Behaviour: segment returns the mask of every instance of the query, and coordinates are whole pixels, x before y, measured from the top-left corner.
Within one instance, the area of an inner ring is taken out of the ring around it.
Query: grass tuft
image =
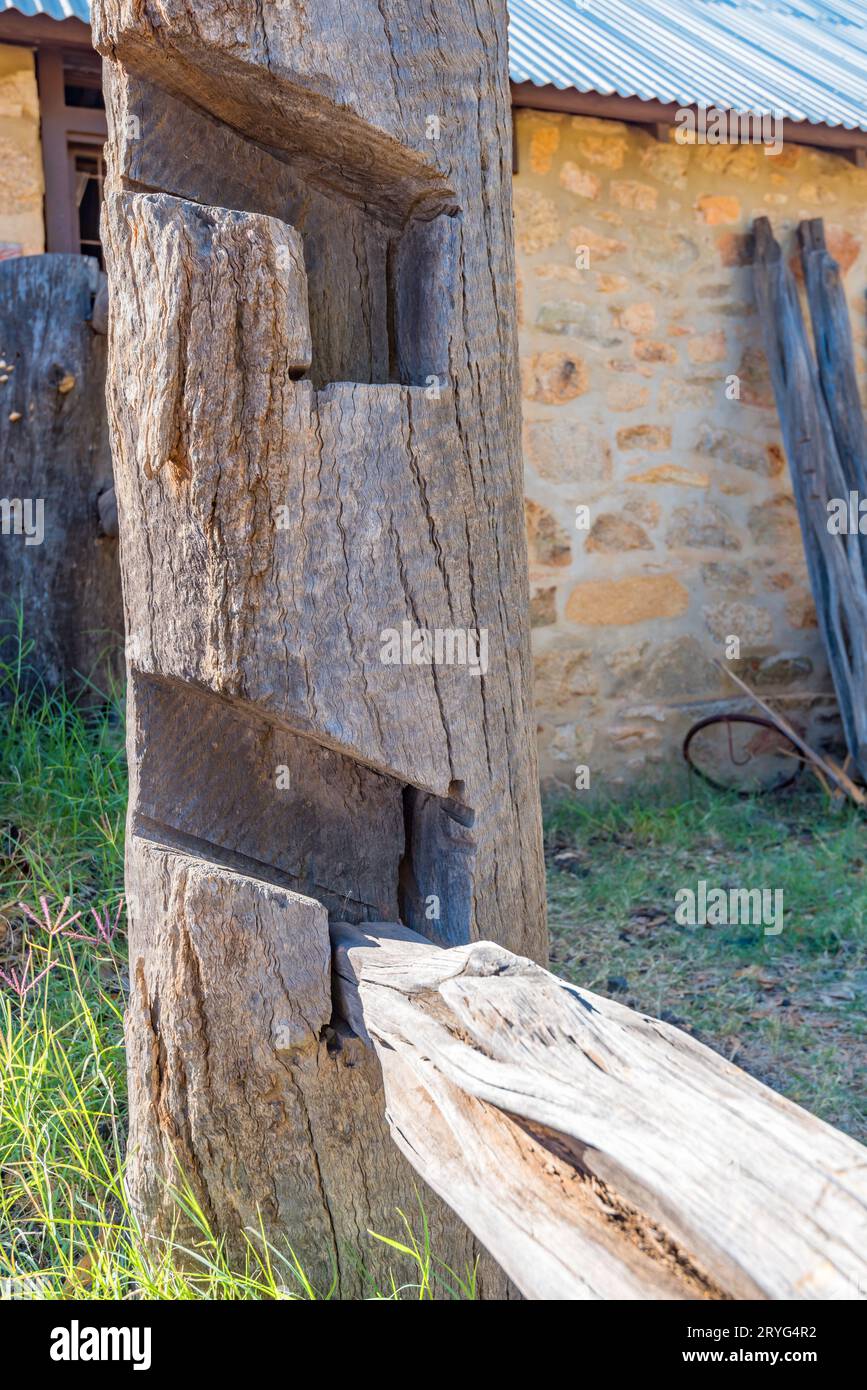
[[[61,690],[46,690],[27,667],[28,652],[20,641],[16,658],[0,668],[0,1299],[316,1300],[333,1298],[336,1287],[315,1288],[291,1249],[278,1251],[256,1229],[246,1233],[244,1259],[230,1261],[188,1186],[172,1193],[185,1231],[194,1230],[194,1241],[145,1239],[127,1199],[123,1178],[127,1124],[123,1015],[128,985],[122,890],[126,783],[122,699],[118,693],[80,703]],[[402,1212],[406,1241],[370,1234],[392,1248],[405,1277],[394,1274],[385,1290],[370,1282],[370,1298],[394,1300],[438,1297],[475,1298],[475,1275],[460,1279],[434,1259],[423,1211],[419,1238]]]

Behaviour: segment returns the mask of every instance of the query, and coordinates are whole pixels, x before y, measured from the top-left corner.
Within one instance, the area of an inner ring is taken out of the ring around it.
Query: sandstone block
[[[709,486],[709,475],[693,471],[674,464],[662,464],[640,472],[627,475],[626,482],[637,483],[644,483],[653,485],[666,484],[704,488]]]
[[[671,523],[666,536],[667,545],[679,548],[701,549],[714,548],[740,551],[742,545],[737,529],[729,516],[716,504],[704,500],[674,510]]]
[[[707,194],[701,196],[696,202],[695,207],[700,217],[707,225],[712,226],[737,222],[741,215],[741,206],[739,200],[732,195],[718,194]]]
[[[553,245],[561,236],[561,225],[555,202],[538,191],[516,185],[513,195],[516,248],[527,255],[533,255]]]
[[[619,429],[616,436],[618,448],[623,450],[644,449],[650,451],[656,451],[671,448],[671,427],[666,425],[644,425],[629,426]]]
[[[525,499],[525,513],[528,547],[528,556],[530,564],[548,567],[566,567],[571,561],[571,548],[569,536],[549,511],[531,499]]]
[[[671,574],[643,575],[608,581],[588,581],[578,584],[569,595],[566,606],[566,618],[575,623],[593,626],[626,625],[675,617],[685,612],[689,604],[689,593],[683,584]]]
[[[709,333],[695,336],[690,339],[687,345],[687,350],[691,361],[698,364],[706,364],[725,360],[727,350],[726,333],[722,330],[716,330]]]
[[[550,350],[533,355],[522,362],[523,393],[528,399],[546,403],[556,404],[571,400],[587,391],[589,382],[587,367],[581,358],[574,354],[557,350]]]
[[[568,191],[578,196],[593,200],[599,197],[602,186],[601,181],[598,176],[580,167],[573,161],[564,161],[561,167],[559,177],[560,184]]]
[[[636,522],[612,513],[603,513],[597,517],[592,526],[585,547],[585,551],[607,553],[618,553],[622,551],[653,549],[653,544],[642,526]]]
[[[610,187],[610,196],[617,205],[632,211],[641,211],[648,212],[656,209],[658,197],[657,191],[653,186],[634,180],[612,180]]]
[[[767,646],[772,641],[773,627],[771,615],[767,610],[743,602],[727,600],[705,606],[703,613],[706,626],[715,639],[722,644],[729,635],[737,636],[741,640],[743,654],[745,649]]]

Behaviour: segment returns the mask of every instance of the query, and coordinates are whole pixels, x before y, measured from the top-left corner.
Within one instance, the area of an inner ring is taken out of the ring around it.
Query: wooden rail
[[[767,1088],[678,1029],[564,982],[528,960],[486,941],[444,950],[400,925],[332,925],[336,1004],[356,1033],[375,1048],[383,1068],[388,1121],[394,1140],[425,1181],[447,1201],[528,1297],[539,1299],[854,1299],[867,1297],[867,1149]]]

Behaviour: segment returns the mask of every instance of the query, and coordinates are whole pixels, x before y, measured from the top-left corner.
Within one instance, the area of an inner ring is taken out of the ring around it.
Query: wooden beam
[[[697,107],[688,108],[674,102],[670,103],[589,92],[580,92],[573,88],[560,89],[550,84],[539,86],[527,82],[511,84],[512,107],[590,116],[652,126],[672,126],[682,111],[691,110],[697,114]],[[857,149],[867,149],[867,131],[783,119],[783,142],[821,147],[846,155]]]
[[[852,1299],[867,1296],[867,1149],[780,1096],[676,1028],[559,980],[544,969],[488,941],[443,950],[401,926],[332,924],[336,1002],[352,1029],[377,1051],[383,1070],[388,1118],[395,1141],[419,1173],[449,1202],[527,1296],[538,1299]]]
[[[75,204],[72,192],[65,113],[64,79],[62,49],[51,46],[37,50],[37,70],[41,123],[41,140],[45,193],[46,251],[60,253],[74,253],[79,251],[78,229],[75,220]]]
[[[66,47],[81,47],[91,49],[92,45],[90,26],[75,18],[58,21],[44,15],[26,16],[15,11],[0,12],[0,42],[25,44],[33,47],[46,43]]]

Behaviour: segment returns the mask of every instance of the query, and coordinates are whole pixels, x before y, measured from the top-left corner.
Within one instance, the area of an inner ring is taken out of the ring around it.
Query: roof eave
[[[668,103],[631,96],[610,95],[592,91],[582,92],[573,87],[560,87],[552,83],[541,85],[530,82],[511,81],[512,107],[562,112],[657,126],[673,126],[679,112],[688,109],[675,102]],[[854,149],[867,149],[867,129],[859,127],[848,128],[841,124],[783,119],[783,141],[835,149],[841,152]]]

